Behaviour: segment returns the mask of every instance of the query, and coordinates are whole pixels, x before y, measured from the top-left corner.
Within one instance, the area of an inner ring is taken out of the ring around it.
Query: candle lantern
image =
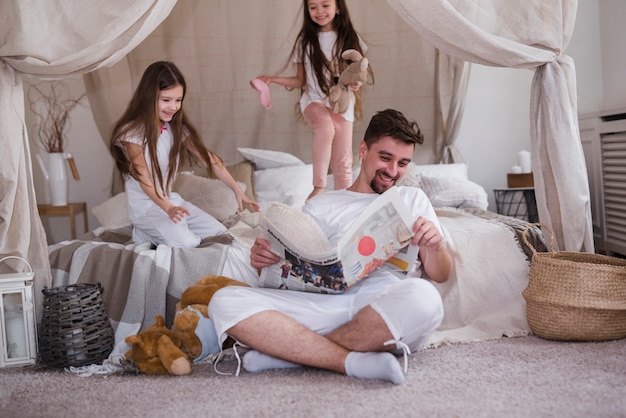
[[[37,340],[33,285],[33,274],[31,266],[22,258],[14,256],[9,256],[0,259],[0,263],[11,258],[21,260],[28,268],[30,272],[0,274],[0,334],[2,352],[0,354],[0,367],[36,364],[37,358]]]

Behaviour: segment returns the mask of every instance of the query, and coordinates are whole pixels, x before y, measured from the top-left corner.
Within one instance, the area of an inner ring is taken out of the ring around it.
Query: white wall
[[[460,136],[457,143],[469,167],[470,178],[484,187],[489,195],[491,210],[495,210],[493,188],[506,186],[506,174],[515,161],[516,153],[523,149],[530,149],[529,136],[529,110],[530,88],[533,72],[529,70],[519,70],[473,65],[464,116],[460,130]],[[621,21],[626,14],[626,2],[622,0],[583,0],[578,2],[578,11],[576,25],[571,42],[565,53],[574,58],[577,71],[578,100],[579,114],[598,111],[604,108],[626,106],[626,56],[623,52],[626,44],[626,30]],[[112,165],[112,159],[97,130],[89,109],[80,107],[72,112],[71,126],[68,132],[69,143],[68,150],[75,157],[81,177],[80,181],[70,180],[70,200],[86,201],[91,213],[91,208],[107,199]],[[61,218],[43,219],[50,243],[70,238],[67,219]],[[39,170],[35,167],[36,190],[39,201],[47,201],[46,191]],[[84,90],[81,78],[70,79],[77,94]],[[90,230],[99,225],[90,212],[89,220]],[[27,116],[27,126],[32,127],[32,117]],[[82,226],[79,222],[76,228],[80,234]]]
[[[626,25],[623,24],[626,17],[626,1],[622,0],[602,0],[598,1],[601,19],[600,24],[600,47],[602,59],[602,66],[601,70],[604,104],[603,108],[598,110],[603,110],[619,108],[626,106]],[[579,0],[579,4],[584,2]]]
[[[600,10],[598,6],[598,0],[586,0],[578,2],[576,25],[569,45],[564,52],[575,60],[577,82],[578,114],[597,112],[603,108],[603,82],[600,28]]]
[[[484,187],[489,197],[489,209],[495,211],[495,203],[493,189],[506,187],[506,174],[516,162],[517,153],[522,150],[530,150],[530,126],[529,119],[530,87],[534,72],[528,70],[490,67],[479,65],[472,65],[463,119],[457,144],[468,166],[470,179]]]

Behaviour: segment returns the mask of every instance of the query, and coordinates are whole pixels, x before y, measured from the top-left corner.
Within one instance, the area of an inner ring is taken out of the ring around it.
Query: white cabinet
[[[591,196],[591,205],[595,246],[597,252],[605,252],[610,255],[617,254],[626,255],[626,108],[612,110],[590,115],[581,116],[579,120],[579,126],[582,145],[585,156]]]

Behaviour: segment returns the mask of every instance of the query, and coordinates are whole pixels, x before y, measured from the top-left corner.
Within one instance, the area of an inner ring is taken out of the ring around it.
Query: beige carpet
[[[347,417],[626,417],[626,339],[599,343],[569,343],[548,341],[531,336],[446,346],[423,350],[411,356],[405,385],[397,386],[383,382],[354,379],[333,373],[305,368],[257,373],[242,372],[240,377],[217,375],[210,364],[199,365],[189,376],[103,375],[79,377],[71,373],[37,367],[0,369],[0,417],[18,417]],[[221,371],[234,371],[236,362],[221,363]]]

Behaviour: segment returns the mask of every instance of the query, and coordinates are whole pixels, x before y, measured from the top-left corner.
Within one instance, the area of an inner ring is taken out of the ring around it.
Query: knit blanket
[[[232,238],[229,234],[204,239],[198,247],[190,249],[174,248],[163,245],[154,247],[149,244],[132,244],[131,229],[105,230],[100,227],[77,240],[65,241],[48,247],[54,287],[81,283],[102,284],[102,298],[115,334],[115,348],[110,359],[121,357],[129,347],[124,341],[127,336],[136,334],[141,330],[154,323],[155,314],[162,315],[170,327],[175,314],[175,305],[184,290],[201,277],[210,274],[221,274]]]
[[[441,295],[444,303],[444,318],[440,327],[431,335],[426,346],[431,347],[448,344],[493,339],[505,336],[517,336],[526,335],[531,331],[526,321],[525,302],[521,292],[527,287],[530,263],[520,238],[528,223],[485,211],[472,211],[453,209],[436,209],[454,261],[453,276],[445,283],[435,284]],[[532,226],[527,235],[539,251],[546,251],[539,228]]]

